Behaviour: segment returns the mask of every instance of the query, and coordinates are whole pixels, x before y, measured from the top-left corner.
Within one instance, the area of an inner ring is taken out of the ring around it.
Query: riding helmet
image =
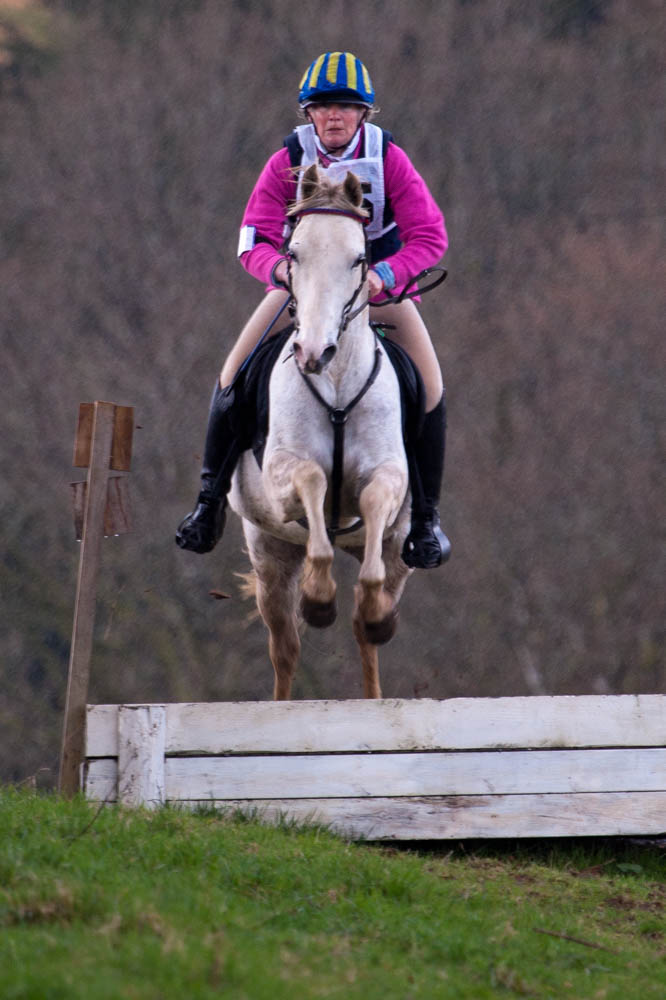
[[[369,108],[374,104],[375,93],[368,71],[362,62],[350,52],[327,52],[319,56],[307,69],[300,83],[299,102],[302,107],[318,102],[339,102],[360,104]]]

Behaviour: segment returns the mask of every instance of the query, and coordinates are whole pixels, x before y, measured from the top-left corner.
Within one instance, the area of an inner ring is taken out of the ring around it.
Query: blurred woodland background
[[[326,3],[282,0],[0,0],[0,321],[3,375],[1,517],[0,778],[53,784],[57,766],[79,552],[70,507],[72,445],[79,402],[103,399],[136,407],[132,486],[135,531],[103,543],[91,702],[269,699],[273,685],[263,626],[241,596],[237,574],[249,567],[236,517],[215,552],[203,558],[176,548],[173,530],[195,498],[209,396],[224,355],[263,290],[236,262],[237,231],[246,199],[264,162],[296,123],[297,82],[320,51],[350,48],[369,66],[382,111],[378,120],[410,154],[445,212],[451,243],[448,282],[422,305],[443,366],[449,398],[449,444],[442,514],[455,554],[443,570],[416,573],[405,592],[399,636],[381,654],[386,697],[664,692],[664,411],[666,18],[660,0],[330,0]],[[333,630],[306,632],[296,697],[359,697],[362,683],[350,629],[352,562],[336,557],[342,612]],[[224,602],[208,596],[214,587],[232,595]]]

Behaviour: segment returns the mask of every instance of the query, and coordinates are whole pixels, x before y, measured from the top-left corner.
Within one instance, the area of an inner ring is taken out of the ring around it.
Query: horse
[[[300,654],[299,619],[319,629],[332,624],[336,616],[336,584],[332,574],[334,544],[360,560],[352,623],[362,665],[364,697],[381,698],[377,646],[391,640],[397,625],[397,606],[411,571],[401,559],[402,545],[409,529],[410,507],[408,464],[403,441],[398,377],[369,321],[367,274],[368,266],[362,187],[351,171],[340,184],[329,179],[313,165],[303,173],[300,199],[289,211],[293,227],[287,253],[295,325],[273,369],[269,383],[269,423],[261,470],[252,451],[244,451],[239,461],[228,500],[241,519],[253,571],[257,607],[269,633],[269,654],[274,670],[274,699],[288,700]]]

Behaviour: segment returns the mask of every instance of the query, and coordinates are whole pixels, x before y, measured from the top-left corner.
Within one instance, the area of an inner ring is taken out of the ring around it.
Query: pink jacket
[[[390,202],[403,246],[398,252],[386,258],[395,274],[396,284],[390,293],[399,294],[407,281],[425,268],[435,265],[446,251],[448,242],[444,219],[424,181],[401,148],[390,141],[384,161],[384,178],[386,198]],[[288,150],[284,147],[270,157],[259,177],[247,205],[241,226],[254,226],[259,240],[251,250],[242,254],[241,263],[250,274],[269,285],[273,268],[284,255],[281,251],[287,207],[296,197],[296,181],[290,166]]]

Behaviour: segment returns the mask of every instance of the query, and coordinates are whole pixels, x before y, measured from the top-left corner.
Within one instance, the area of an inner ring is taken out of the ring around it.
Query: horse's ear
[[[356,175],[348,171],[346,175],[343,187],[344,194],[354,207],[360,208],[363,202],[363,192],[360,180]]]
[[[307,199],[313,195],[319,186],[319,177],[317,164],[315,163],[306,169],[303,174],[301,192],[301,196],[303,200]]]

